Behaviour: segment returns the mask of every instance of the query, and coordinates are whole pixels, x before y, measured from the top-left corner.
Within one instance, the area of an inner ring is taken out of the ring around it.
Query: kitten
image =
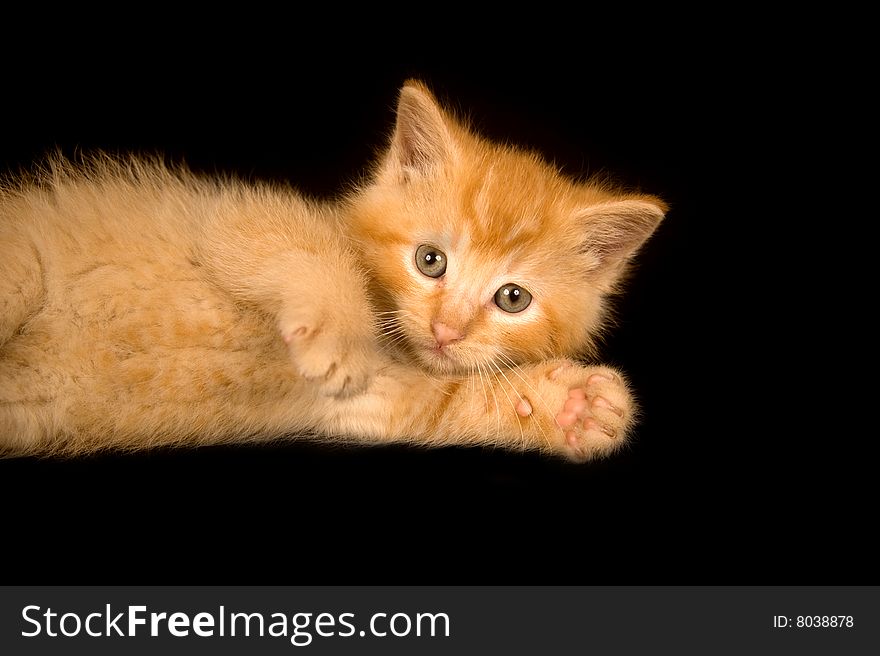
[[[78,165],[55,159],[36,180],[7,184],[0,193],[0,451],[6,454],[78,454],[106,448],[135,449],[171,444],[193,445],[309,434],[328,441],[405,442],[424,445],[482,444],[560,454],[578,462],[619,449],[633,424],[636,407],[622,375],[608,366],[580,365],[573,358],[592,353],[608,302],[632,256],[662,220],[666,205],[655,197],[621,192],[594,181],[579,183],[565,178],[534,154],[484,141],[444,110],[422,84],[410,81],[401,90],[394,133],[370,180],[337,203],[309,202],[291,189],[207,179],[151,161],[98,157]]]

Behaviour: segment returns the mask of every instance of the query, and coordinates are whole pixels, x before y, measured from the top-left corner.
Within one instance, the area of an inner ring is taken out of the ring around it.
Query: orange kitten
[[[208,444],[307,433],[329,441],[406,442],[425,445],[484,444],[557,453],[579,461],[617,449],[632,425],[636,407],[620,373],[606,366],[583,366],[572,359],[593,350],[593,338],[601,328],[607,301],[630,259],[661,221],[666,206],[652,196],[622,193],[595,182],[577,183],[565,178],[533,154],[483,141],[444,111],[422,85],[410,81],[401,92],[394,135],[370,182],[334,205],[309,202],[290,189],[205,179],[148,161],[97,159],[81,166],[55,162],[38,181],[8,186],[0,192],[0,451],[9,454],[86,452],[109,447],[131,449],[163,444]]]

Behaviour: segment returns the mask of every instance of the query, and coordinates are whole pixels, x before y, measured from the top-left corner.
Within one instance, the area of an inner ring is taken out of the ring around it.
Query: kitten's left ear
[[[579,220],[583,228],[585,250],[596,256],[601,266],[618,264],[632,257],[635,253],[651,235],[664,217],[667,207],[661,200],[651,197],[640,199],[621,200],[594,205],[579,213]]]
[[[407,82],[401,90],[397,110],[397,120],[389,152],[385,164],[385,170],[399,180],[403,181],[419,176],[429,174],[448,161],[452,156],[455,148],[449,126],[445,116],[431,92],[422,83],[412,80]]]

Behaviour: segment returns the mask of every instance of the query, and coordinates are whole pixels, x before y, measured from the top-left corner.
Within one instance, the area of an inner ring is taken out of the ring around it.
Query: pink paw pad
[[[524,398],[520,398],[520,399],[516,406],[516,411],[519,416],[524,418],[530,416],[532,413],[532,408],[528,400]]]
[[[588,402],[584,390],[578,388],[571,390],[561,412],[556,417],[556,421],[559,426],[564,429],[574,426],[588,408]]]
[[[578,379],[575,387],[568,389],[562,404],[555,417],[555,422],[561,431],[563,452],[574,462],[583,462],[597,456],[614,450],[621,442],[625,434],[629,404],[622,381],[615,373],[603,370],[594,370],[586,376]],[[568,368],[563,362],[547,374],[551,380],[555,377],[568,378],[569,373],[561,374]]]
[[[556,422],[565,432],[566,441],[573,446],[577,445],[577,436],[575,432],[567,429],[575,428],[579,421],[585,431],[597,430],[612,438],[616,437],[616,429],[598,421],[590,415],[590,410],[603,409],[622,417],[624,412],[603,397],[597,396],[591,400],[587,398],[585,390],[577,388],[569,391],[568,397],[564,404],[562,411],[557,414]]]

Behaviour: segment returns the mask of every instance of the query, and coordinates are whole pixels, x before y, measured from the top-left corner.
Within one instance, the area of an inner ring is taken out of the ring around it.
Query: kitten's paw
[[[328,396],[347,397],[362,393],[367,387],[376,367],[372,357],[373,347],[371,334],[346,333],[328,319],[315,321],[302,317],[280,323],[281,337],[288,347],[294,366],[303,377],[318,386],[321,393]]]
[[[632,423],[635,410],[634,402],[620,375],[606,367],[584,367],[568,362],[563,362],[552,367],[546,375],[547,382],[556,387],[557,405],[552,407],[555,411],[556,436],[563,454],[573,461],[582,462],[617,449],[623,444],[627,431]]]

